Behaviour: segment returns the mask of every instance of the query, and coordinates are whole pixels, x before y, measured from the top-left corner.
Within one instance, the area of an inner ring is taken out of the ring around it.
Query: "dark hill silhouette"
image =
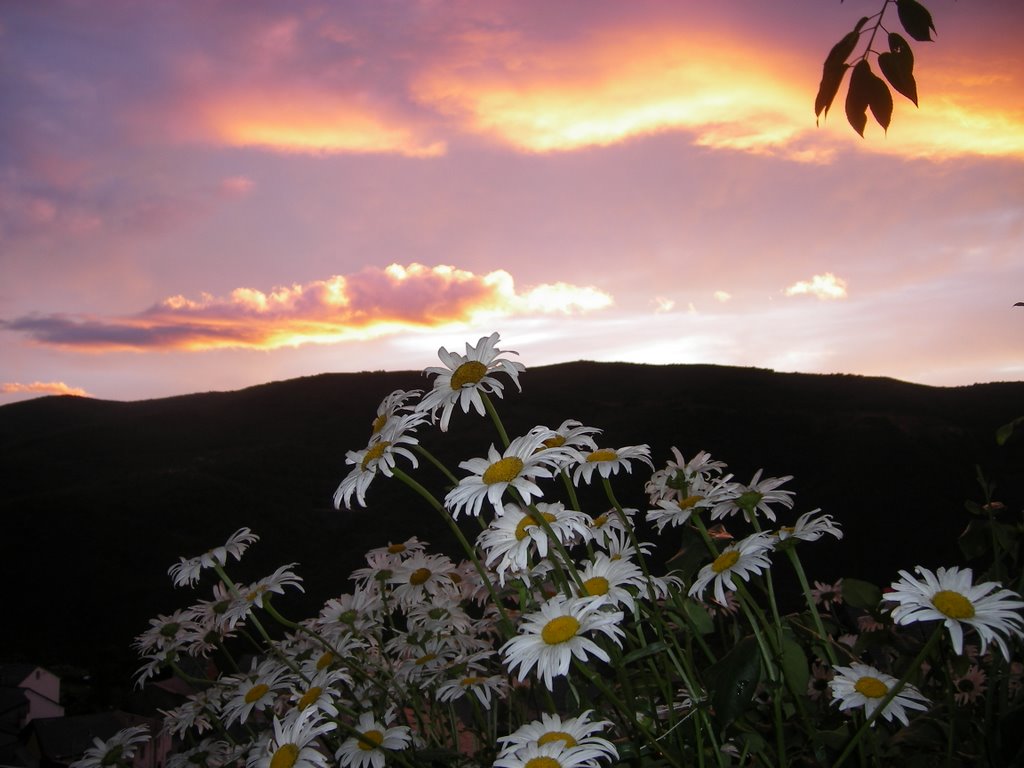
[[[151,617],[192,603],[195,593],[172,589],[165,571],[181,555],[195,555],[222,542],[236,528],[249,525],[262,539],[243,560],[239,578],[256,578],[292,561],[305,580],[307,596],[288,605],[296,619],[309,614],[326,598],[349,590],[348,575],[369,548],[414,535],[450,550],[450,536],[436,514],[398,482],[377,478],[368,492],[369,510],[334,511],[330,498],[346,469],[344,452],[364,447],[376,406],[393,389],[431,386],[417,371],[319,375],[226,393],[207,393],[132,403],[52,396],[0,407],[0,501],[3,523],[2,575],[6,607],[0,659],[79,665],[106,679],[125,681],[136,664],[129,645]],[[843,524],[845,541],[805,547],[810,578],[860,577],[888,583],[900,568],[961,563],[955,539],[968,520],[962,502],[977,495],[975,464],[999,478],[1003,501],[1020,507],[1024,476],[1022,440],[997,449],[993,432],[1024,412],[1024,382],[940,388],[859,376],[788,374],[756,369],[709,366],[653,366],[583,362],[528,369],[520,395],[511,385],[499,407],[511,436],[539,423],[554,427],[569,417],[604,429],[607,446],[650,443],[657,464],[669,458],[669,446],[678,446],[687,457],[707,449],[744,482],[761,466],[768,475],[792,474],[798,512],[820,507]],[[483,454],[496,437],[488,419],[456,412],[449,434],[420,430],[424,443],[455,470],[459,460]],[[615,481],[623,503],[643,508],[642,474]],[[436,482],[439,473],[422,465],[417,476]],[[665,556],[673,554],[670,535],[661,546]],[[208,598],[208,581],[197,596]]]

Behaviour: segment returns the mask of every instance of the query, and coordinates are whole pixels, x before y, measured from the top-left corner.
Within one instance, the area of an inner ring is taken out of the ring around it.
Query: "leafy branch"
[[[874,118],[885,131],[890,124],[893,110],[893,98],[889,87],[918,105],[917,87],[913,72],[914,60],[912,48],[905,38],[885,25],[886,14],[895,6],[897,16],[904,32],[916,41],[931,41],[935,29],[930,12],[916,0],[884,0],[880,11],[872,16],[862,17],[850,32],[832,47],[824,62],[822,77],[815,100],[816,121],[827,115],[840,88],[847,71],[852,69],[845,102],[847,120],[857,133],[863,137],[869,109]],[[888,50],[877,50],[873,47],[880,32],[886,34]],[[873,55],[884,79],[875,74],[869,61]]]

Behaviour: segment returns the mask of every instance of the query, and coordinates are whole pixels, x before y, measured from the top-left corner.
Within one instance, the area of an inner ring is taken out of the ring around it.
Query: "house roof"
[[[31,675],[40,666],[27,663],[4,663],[0,664],[0,687],[19,687],[23,681]]]

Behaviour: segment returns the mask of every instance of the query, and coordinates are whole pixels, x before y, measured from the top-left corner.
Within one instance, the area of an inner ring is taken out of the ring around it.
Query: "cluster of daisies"
[[[378,476],[408,483],[454,527],[470,516],[477,531],[460,559],[433,552],[417,537],[371,550],[351,578],[351,590],[326,602],[316,618],[295,622],[279,613],[275,597],[304,587],[290,564],[253,583],[235,583],[227,571],[258,538],[244,527],[221,546],[171,566],[174,584],[194,588],[209,577],[212,592],[189,608],[155,618],[135,642],[143,661],[137,683],[173,672],[191,684],[194,693],[164,715],[163,728],[179,745],[166,767],[241,765],[257,768],[309,768],[457,763],[514,768],[593,768],[632,755],[670,756],[690,719],[706,726],[713,722],[709,679],[685,655],[693,637],[712,633],[715,620],[734,641],[764,614],[752,608],[780,553],[797,563],[796,547],[826,537],[843,538],[838,522],[816,509],[779,524],[795,507],[788,477],[764,477],[760,470],[745,484],[704,451],[687,461],[679,450],[656,471],[647,445],[608,447],[598,443],[602,431],[571,419],[509,439],[493,406],[509,379],[518,389],[524,366],[507,358],[495,333],[460,354],[441,348],[430,391],[394,391],[378,407],[365,448],[345,454],[350,469],[334,495],[335,506],[366,505],[367,492]],[[971,570],[917,568],[917,577],[902,571],[881,607],[893,625],[940,621],[955,654],[965,653],[965,633],[985,650],[991,643],[1007,661],[1024,633],[1020,596],[992,582],[975,583]],[[905,677],[891,675],[828,638],[828,658],[813,660],[809,699],[827,689],[833,712],[862,711],[862,721],[908,720],[908,711],[929,709],[929,699]],[[492,417],[499,437],[482,456],[461,461],[462,477],[450,472],[421,444],[416,431],[436,425],[445,433],[456,409]],[[703,560],[689,572],[652,573],[653,543],[640,540],[641,519],[648,531],[684,528],[704,540]],[[99,768],[127,762],[146,734],[134,730],[96,744],[74,768]],[[646,513],[620,506],[611,487],[613,478],[646,466]],[[805,595],[821,641],[827,638],[818,610],[835,610],[842,602],[842,586],[819,584]],[[594,516],[578,508],[576,490],[591,482],[603,484],[609,503]],[[409,476],[422,459],[445,474],[443,498]],[[733,747],[708,726],[706,738],[723,760]]]

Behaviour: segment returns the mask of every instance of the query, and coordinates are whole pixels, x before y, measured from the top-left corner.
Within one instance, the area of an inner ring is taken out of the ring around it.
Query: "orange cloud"
[[[444,265],[430,267],[416,263],[404,266],[395,263],[383,269],[368,268],[354,274],[276,288],[268,292],[241,287],[222,298],[203,293],[197,300],[175,295],[136,315],[112,318],[62,315],[30,316],[0,323],[0,328],[25,333],[38,344],[96,352],[131,350],[204,350],[222,348],[274,349],[314,343],[325,344],[378,337],[406,331],[519,315],[574,314],[602,309],[614,303],[611,296],[595,288],[558,282],[517,290],[511,275],[502,269],[481,275]]]
[[[430,157],[445,154],[445,142],[432,139],[412,122],[388,115],[381,109],[354,97],[325,90],[305,90],[282,86],[214,94],[197,107],[200,138],[233,147],[252,147],[275,151],[301,153],[390,153],[413,157]]]
[[[36,381],[31,383],[9,382],[0,383],[0,394],[31,393],[46,395],[67,395],[85,397],[90,395],[83,389],[71,387],[61,381],[55,382],[46,382]]]
[[[812,295],[821,300],[845,299],[847,295],[847,284],[845,280],[836,276],[829,271],[822,275],[815,275],[808,281],[799,281],[785,289],[785,296]]]
[[[930,61],[920,66],[921,110],[896,95],[896,114],[888,136],[882,137],[880,127],[866,142],[851,132],[842,114],[845,85],[827,123],[816,129],[812,109],[821,63],[812,53],[775,50],[756,40],[694,24],[663,23],[656,27],[638,21],[632,28],[594,29],[588,37],[568,42],[538,42],[509,31],[468,37],[457,54],[428,68],[412,81],[412,93],[424,104],[461,122],[464,128],[529,152],[543,153],[611,145],[637,137],[669,131],[688,131],[695,145],[753,153],[780,155],[797,162],[828,163],[840,147],[853,145],[865,151],[910,156],[945,157],[965,154],[1024,157],[1024,81],[1019,66],[992,57],[949,63]]]
[[[526,151],[547,152],[613,144],[634,137],[670,130],[696,130],[699,143],[750,150],[781,146],[807,127],[807,92],[785,74],[783,62],[765,61],[763,50],[756,51],[742,41],[684,29],[638,28],[597,31],[582,42],[545,46],[505,34],[490,39],[476,38],[465,62],[448,62],[425,72],[413,82],[413,92],[423,103],[464,119],[471,130],[486,133]],[[500,70],[489,64],[497,59],[505,64]]]

